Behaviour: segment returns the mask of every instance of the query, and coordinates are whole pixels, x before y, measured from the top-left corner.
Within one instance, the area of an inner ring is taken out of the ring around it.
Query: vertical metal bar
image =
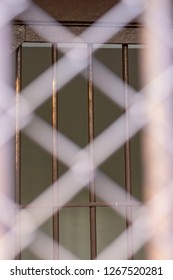
[[[89,65],[88,70],[88,121],[88,140],[90,144],[90,153],[91,161],[94,165],[93,145],[94,135],[94,101],[93,80],[93,75],[92,54],[92,45],[89,45],[88,48]],[[90,210],[90,249],[91,259],[95,259],[97,255],[97,246],[96,225],[96,207],[91,205]],[[89,186],[89,198],[90,202],[96,202],[95,188],[94,179],[91,179]]]
[[[57,114],[57,107],[58,103],[57,96],[57,91],[56,87],[57,83],[56,79],[57,75],[57,69],[56,65],[57,59],[57,46],[56,44],[52,44],[52,73],[53,71],[52,78],[52,130],[53,128],[52,137],[52,180],[53,184],[57,181],[58,177],[58,173],[57,152],[57,140],[56,133],[58,125],[57,122],[58,115]],[[57,209],[53,209],[55,210],[53,216],[53,241],[59,243],[59,212],[56,212]],[[53,255],[54,259],[59,259],[59,254],[58,247],[53,245]],[[54,187],[53,188],[53,201],[58,199],[58,194]]]
[[[123,43],[122,48],[122,60],[123,70],[124,90],[124,103],[125,123],[125,137],[126,141],[124,147],[125,170],[125,180],[126,196],[126,200],[129,201],[131,200],[130,196],[132,192],[131,179],[131,153],[129,135],[129,120],[127,108],[128,108],[128,86],[129,80],[128,59],[128,45]],[[129,259],[133,259],[133,244],[132,231],[129,227],[131,223],[126,217],[127,240],[127,258]],[[132,211],[131,206],[126,206],[126,216],[132,220]]]
[[[16,54],[16,126],[15,145],[15,202],[19,205],[19,209],[20,209],[21,201],[21,142],[20,123],[20,96],[22,80],[22,46],[21,46],[17,49]],[[16,256],[15,258],[17,259],[21,259],[20,246],[20,239],[18,236],[16,239],[16,251],[19,252]]]

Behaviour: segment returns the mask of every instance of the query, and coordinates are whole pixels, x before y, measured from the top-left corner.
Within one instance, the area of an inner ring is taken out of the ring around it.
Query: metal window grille
[[[16,69],[16,112],[17,116],[16,121],[16,203],[23,207],[27,207],[27,204],[22,203],[21,195],[22,191],[21,174],[21,138],[19,126],[19,110],[22,70],[22,45],[16,50],[16,62],[17,60]],[[52,72],[52,98],[51,102],[52,110],[51,114],[52,124],[52,146],[52,183],[56,182],[58,178],[57,144],[58,141],[56,137],[56,130],[58,126],[58,96],[56,88],[56,74],[57,70],[55,64],[57,61],[57,53],[58,51],[57,44],[53,43],[51,48]],[[84,203],[79,202],[68,203],[61,207],[66,208],[72,207],[77,208],[84,207],[89,209],[90,239],[90,255],[91,259],[95,259],[97,255],[97,241],[96,218],[96,207],[110,207],[109,203],[98,201],[96,199],[94,178],[93,177],[89,185],[89,201]],[[87,47],[89,63],[88,68],[88,115],[88,143],[92,143],[94,140],[94,98],[93,75],[92,46],[90,43]],[[128,193],[132,195],[131,184],[131,168],[130,145],[130,141],[127,141],[124,146],[125,181],[125,188]],[[128,82],[128,44],[122,44],[122,61],[123,65],[122,74],[125,83],[124,88],[124,98],[125,107],[129,106],[128,105],[127,86]],[[55,213],[52,218],[53,234],[52,238],[59,243],[59,214],[55,209]],[[124,202],[120,201],[118,203],[123,204],[128,212],[132,220],[132,211],[131,207],[139,203],[132,202],[129,196]],[[132,250],[132,232],[129,231],[127,235],[127,255],[130,259],[133,255]],[[125,128],[126,137],[128,138],[129,123],[128,116],[125,121]],[[53,248],[54,257],[58,259],[58,255],[57,249]],[[53,197],[58,197],[58,190],[53,189]],[[93,148],[91,146],[90,151],[92,160],[94,160]],[[126,217],[126,228],[128,228],[129,222]],[[112,204],[116,204],[117,201],[112,201]]]

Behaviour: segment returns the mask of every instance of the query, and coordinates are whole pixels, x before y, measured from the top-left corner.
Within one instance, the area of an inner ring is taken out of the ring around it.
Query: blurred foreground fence
[[[79,259],[77,255],[60,242],[61,234],[60,210],[65,208],[76,209],[88,208],[89,214],[84,223],[88,223],[89,233],[89,259],[133,259],[137,251],[145,247],[147,259],[172,259],[172,152],[172,49],[172,4],[170,0],[132,1],[104,1],[97,7],[90,1],[76,1],[77,11],[74,17],[70,1],[65,1],[59,6],[62,13],[58,12],[56,1],[42,1],[42,8],[39,1],[34,2],[23,0],[18,1],[2,0],[0,6],[0,86],[1,90],[0,99],[0,199],[0,249],[1,259],[21,259],[23,250],[27,248],[39,259]],[[87,84],[87,145],[83,148],[69,138],[59,130],[59,91],[78,75],[82,75]],[[21,174],[22,170],[21,153],[21,133],[26,135],[51,155],[52,183],[28,203],[23,203]],[[51,48],[51,66],[24,88],[22,85],[23,61],[23,46],[27,41],[31,46],[47,42]],[[98,234],[97,211],[99,207],[109,207],[125,220],[125,229],[101,251],[98,250]],[[95,86],[114,104],[121,108],[121,114],[97,136],[95,130]],[[140,131],[142,135],[142,202],[133,195],[131,145],[131,138]],[[122,80],[93,55],[105,45],[119,46],[122,57]],[[115,153],[123,146],[124,156],[124,186],[119,185],[100,169],[101,165]],[[139,68],[142,86],[139,92],[129,85],[129,45],[137,45],[140,49]],[[37,114],[37,109],[51,98],[51,124]],[[71,202],[72,198],[84,189],[88,191],[88,201]],[[41,230],[41,226],[51,218],[52,232],[51,236]],[[60,177],[59,162],[68,167],[66,172]],[[15,86],[10,82],[15,75]],[[16,62],[11,60],[15,52]],[[134,206],[138,210],[133,214]],[[65,14],[66,8],[70,14]]]

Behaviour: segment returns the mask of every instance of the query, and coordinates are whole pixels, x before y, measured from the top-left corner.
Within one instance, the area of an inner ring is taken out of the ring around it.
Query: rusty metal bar
[[[20,209],[21,201],[21,141],[20,122],[20,96],[22,81],[22,46],[20,46],[16,51],[16,126],[15,145],[15,202],[19,205],[19,209]],[[15,258],[17,259],[21,259],[20,247],[20,239],[18,236],[16,239],[16,251],[19,252],[16,256]]]
[[[119,24],[114,22],[106,22],[98,23],[94,21],[89,20],[85,21],[81,20],[82,21],[72,21],[62,20],[58,20],[58,22],[54,21],[50,21],[32,20],[30,21],[26,20],[25,22],[18,20],[14,20],[13,22],[13,26],[17,26],[15,25],[22,26],[36,25],[45,26],[62,26],[62,25],[66,27],[72,26],[83,27],[89,27],[94,24],[98,27],[115,27],[119,26],[123,28],[124,28],[124,26],[124,25],[120,23]],[[125,26],[127,28],[137,28],[141,27],[141,24],[138,22],[131,22]]]
[[[15,142],[16,148],[16,153],[15,157],[16,161],[16,184],[15,197],[16,203],[21,203],[21,160],[21,144],[20,125],[20,100],[21,82],[21,76],[22,58],[22,48],[21,46],[17,49],[16,54],[16,144]]]
[[[92,49],[92,45],[88,45],[88,55],[89,59],[88,76],[88,141],[90,144],[90,156],[92,164],[94,164],[93,142],[94,138],[94,101],[93,80]],[[89,210],[90,212],[90,249],[91,259],[95,259],[97,255],[97,245],[96,224],[96,208],[95,206],[91,206]],[[94,180],[95,179],[91,178],[89,186],[89,200],[92,204],[96,202],[95,187]]]
[[[126,141],[124,147],[124,152],[125,172],[125,179],[126,199],[129,203],[131,199],[130,196],[132,194],[131,177],[131,153],[129,135],[130,135],[129,130],[129,118],[127,108],[128,110],[128,86],[129,80],[128,59],[128,44],[123,44],[122,47],[122,62],[123,70],[124,90],[124,103],[125,123],[125,137]],[[127,258],[129,259],[133,259],[133,242],[132,231],[129,226],[131,225],[131,221],[130,223],[128,219],[126,219],[127,239]],[[126,206],[126,210],[127,216],[128,218],[129,216],[132,221],[132,210],[131,206]]]
[[[58,172],[57,153],[57,141],[56,132],[58,124],[57,123],[57,117],[58,119],[57,112],[57,101],[58,103],[57,96],[56,83],[58,82],[56,81],[57,69],[56,65],[57,59],[57,46],[56,44],[52,44],[52,73],[53,71],[52,80],[52,130],[53,128],[52,137],[52,182],[54,183],[57,181],[58,177]],[[55,211],[54,211],[53,218],[53,241],[60,243],[59,242],[59,212]],[[58,247],[53,245],[53,255],[54,259],[59,259],[59,254]],[[56,200],[57,202],[58,198],[58,194],[56,190],[53,185],[53,201]],[[57,209],[59,208],[55,209],[54,210],[59,210]]]
[[[137,201],[133,201],[131,200],[132,201],[127,201],[117,202],[119,201],[113,202],[112,201],[105,203],[106,202],[102,202],[96,201],[97,202],[80,203],[69,203],[62,206],[57,203],[56,206],[58,209],[59,207],[66,208],[71,208],[88,207],[108,207],[128,206],[140,206],[144,205],[142,203]],[[50,208],[53,206],[51,205],[40,205],[32,206],[23,204],[22,203],[21,208]],[[55,205],[54,206],[55,208]]]

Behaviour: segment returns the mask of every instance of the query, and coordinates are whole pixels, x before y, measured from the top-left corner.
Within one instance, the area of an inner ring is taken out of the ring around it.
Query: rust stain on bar
[[[57,181],[58,177],[58,172],[57,153],[57,144],[56,131],[58,126],[57,121],[57,96],[56,83],[57,83],[56,79],[57,69],[56,65],[57,59],[57,46],[56,44],[52,44],[52,94],[52,131],[53,129],[52,136],[52,182],[54,183]],[[60,243],[59,242],[59,212],[54,211],[53,218],[53,241]],[[59,259],[59,252],[56,246],[53,245],[53,258],[55,259]],[[53,187],[53,201],[55,200],[54,199],[58,199],[58,194],[55,188]],[[53,209],[56,210],[58,209]]]
[[[22,80],[22,46],[20,46],[16,51],[16,126],[15,145],[15,202],[20,205],[18,209],[20,209],[21,201],[21,142],[20,123],[20,96]],[[15,257],[15,259],[21,259],[20,244],[20,238],[16,236],[15,244],[16,248],[16,252],[18,252]],[[20,222],[19,225],[20,227]],[[20,228],[19,231],[20,233]]]
[[[124,150],[125,170],[125,180],[126,196],[126,200],[129,202],[131,200],[130,195],[132,194],[131,177],[131,156],[129,135],[129,118],[127,108],[128,110],[128,86],[129,80],[128,59],[128,44],[123,44],[122,47],[122,60],[123,70],[124,90],[124,103],[125,123],[125,139],[127,139],[124,146]],[[126,219],[127,239],[127,258],[129,259],[133,259],[133,236],[132,229],[130,229],[131,221],[130,223],[128,219]],[[132,210],[131,206],[126,206],[127,217],[130,217],[132,221]]]
[[[89,59],[88,76],[88,140],[90,144],[90,153],[91,161],[94,165],[93,145],[94,135],[94,101],[93,80],[93,75],[92,54],[92,45],[88,45],[88,55]],[[96,224],[96,208],[95,206],[91,206],[89,210],[90,212],[90,249],[91,259],[95,259],[97,255],[97,245]],[[95,190],[94,179],[91,179],[89,187],[89,199],[91,203],[95,203],[96,201]]]

